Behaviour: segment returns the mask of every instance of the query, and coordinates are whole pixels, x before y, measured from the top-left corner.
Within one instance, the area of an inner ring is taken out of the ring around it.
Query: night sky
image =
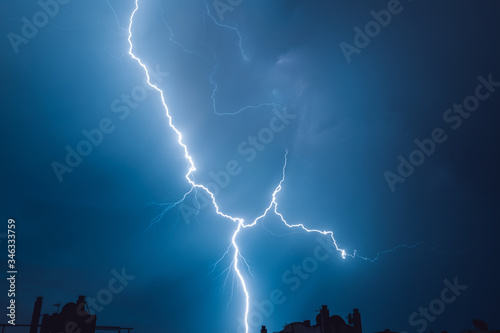
[[[288,228],[273,214],[239,233],[237,242],[250,270],[241,266],[250,295],[250,333],[258,332],[262,324],[277,332],[287,323],[314,318],[323,303],[344,319],[353,308],[360,309],[364,331],[455,332],[473,328],[472,319],[481,318],[493,329],[500,329],[499,245],[500,187],[500,89],[499,4],[495,1],[357,1],[141,0],[132,25],[134,52],[146,64],[164,95],[174,124],[181,133],[197,168],[193,175],[197,183],[210,187],[222,212],[250,222],[265,211],[282,176],[286,150],[288,162],[281,192],[277,195],[278,209],[290,224],[302,223],[311,228],[332,231],[340,248],[375,261],[346,257],[332,250],[327,237]],[[217,215],[203,191],[187,195],[183,203],[170,207],[191,189],[185,177],[188,166],[164,110],[159,94],[146,84],[144,70],[128,54],[128,23],[135,6],[134,0],[85,1],[22,0],[5,3],[0,13],[2,82],[1,141],[2,276],[0,306],[6,312],[7,219],[16,220],[17,324],[29,324],[36,296],[44,296],[43,313],[55,313],[57,303],[66,304],[86,294],[99,324],[134,328],[134,332],[243,332],[244,297],[242,287],[230,266],[233,250],[214,267],[227,249],[238,224]]]

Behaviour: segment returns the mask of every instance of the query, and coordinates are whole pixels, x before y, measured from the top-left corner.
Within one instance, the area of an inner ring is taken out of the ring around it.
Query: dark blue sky
[[[499,192],[500,50],[497,39],[499,5],[494,1],[380,1],[360,3],[285,0],[263,1],[141,1],[133,26],[134,51],[156,75],[155,81],[164,92],[169,110],[197,166],[196,182],[216,184],[217,200],[222,211],[249,221],[263,213],[281,176],[285,150],[289,149],[286,180],[277,198],[280,210],[289,222],[332,231],[340,247],[368,258],[402,244],[427,243],[380,255],[376,262],[330,254],[321,245],[325,238],[285,228],[276,217],[270,216],[253,228],[241,232],[237,240],[253,274],[245,272],[251,296],[252,333],[261,323],[278,332],[285,323],[312,319],[322,303],[344,318],[355,307],[359,308],[366,333],[385,329],[412,332],[470,329],[473,318],[480,318],[499,330]],[[40,2],[24,0],[6,4],[1,12],[2,116],[1,210],[5,231],[8,217],[16,219],[18,275],[17,285],[18,323],[28,323],[36,296],[44,296],[43,314],[56,311],[52,304],[76,301],[77,295],[102,296],[114,276],[124,270],[131,277],[107,305],[97,305],[97,324],[134,327],[136,332],[240,332],[244,302],[241,285],[231,272],[225,284],[225,268],[231,264],[227,257],[212,272],[212,266],[228,248],[236,224],[218,216],[199,193],[200,212],[193,214],[197,204],[194,194],[150,225],[169,203],[179,200],[189,190],[183,153],[165,116],[159,94],[144,86],[144,72],[127,53],[128,20],[134,8],[134,1],[60,1],[56,7]],[[468,287],[446,305],[442,300],[442,291],[455,280]],[[417,312],[428,305],[445,304],[430,321]],[[234,171],[227,184],[217,184],[212,177],[228,168]],[[293,266],[305,266],[298,274]],[[1,308],[8,299],[2,293]],[[280,300],[269,308],[270,299]],[[243,108],[266,103],[260,108]]]

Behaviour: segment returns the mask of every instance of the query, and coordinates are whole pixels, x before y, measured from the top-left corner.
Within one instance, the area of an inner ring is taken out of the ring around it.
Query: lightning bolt
[[[255,105],[249,105],[242,107],[236,111],[228,112],[221,112],[217,111],[216,96],[218,89],[218,85],[215,79],[215,76],[218,71],[219,63],[215,51],[209,47],[211,54],[211,58],[215,63],[212,71],[209,77],[209,81],[213,88],[211,96],[213,112],[217,115],[235,115],[248,110],[254,110],[267,107],[270,108],[274,107],[278,108],[282,106],[278,104],[270,102],[265,102]],[[169,32],[169,41],[181,49],[184,53],[197,56],[204,61],[210,61],[209,57],[188,49],[178,40],[174,37],[174,33],[171,25],[167,22],[165,10],[161,4],[158,4],[162,13],[161,18],[163,23],[167,28]],[[223,24],[217,21],[215,17],[211,13],[208,5],[205,1],[205,6],[206,10],[205,13],[215,25],[233,31],[238,37],[238,45],[242,59],[249,61],[248,57],[245,53],[242,46],[242,38],[238,28]],[[115,12],[108,1],[108,4],[112,11],[118,23],[118,20]],[[203,19],[206,25],[205,17],[203,15]],[[175,207],[171,207],[166,210],[173,208]]]
[[[279,104],[268,102],[262,103],[258,105],[250,105],[243,107],[236,111],[232,112],[227,112],[221,113],[217,111],[215,94],[216,95],[218,89],[218,85],[214,79],[215,74],[217,73],[218,63],[217,63],[214,68],[211,75],[210,76],[209,80],[213,88],[211,96],[213,109],[214,113],[218,115],[235,115],[244,111],[251,109],[259,109],[263,107],[272,107],[279,108],[280,106]]]
[[[220,115],[235,115],[244,111],[252,109],[259,109],[265,107],[280,107],[280,105],[275,103],[267,102],[262,103],[257,105],[250,105],[243,107],[236,111],[232,112],[228,112],[220,113],[217,111],[215,95],[217,94],[218,86],[214,79],[213,79],[217,71],[218,63],[217,63],[214,68],[213,72],[210,76],[210,82],[214,88],[213,88],[211,97],[213,109],[215,114]],[[232,26],[220,23],[211,13],[207,2],[205,2],[206,12],[207,14],[214,23],[216,25],[222,28],[228,29],[234,32],[238,37],[238,45],[242,58],[246,61],[250,60],[248,56],[245,53],[242,46],[242,37],[240,32],[237,27],[232,27]]]
[[[186,53],[191,55],[195,55],[201,58],[202,60],[207,61],[208,59],[200,53],[188,50],[182,43],[175,39],[173,31],[170,25],[167,21],[165,17],[165,11],[161,5],[162,4],[158,4],[162,13],[161,17],[162,19],[162,23],[166,26],[169,31],[170,36],[169,37],[169,41],[174,44],[176,45],[180,48]]]
[[[110,3],[109,0],[106,0],[106,2],[108,6],[112,12],[114,16],[116,23],[119,29],[125,32],[127,32],[127,30],[121,26],[118,16],[116,13],[116,12]]]
[[[309,229],[303,223],[295,224],[288,223],[278,208],[277,196],[282,189],[282,185],[285,180],[286,173],[285,173],[288,160],[288,151],[285,153],[281,179],[271,195],[271,201],[269,205],[262,214],[249,223],[245,223],[244,219],[223,213],[217,203],[214,195],[208,188],[201,184],[196,183],[193,173],[196,171],[194,160],[189,153],[188,148],[184,143],[182,134],[175,126],[171,115],[165,100],[165,94],[158,86],[152,83],[149,70],[139,57],[134,54],[134,47],[132,41],[132,28],[135,16],[139,8],[139,4],[140,0],[135,0],[135,7],[129,19],[128,34],[128,38],[129,48],[128,53],[132,59],[136,61],[144,71],[146,76],[148,85],[158,92],[170,127],[175,133],[177,137],[177,141],[184,153],[184,157],[187,163],[188,169],[185,177],[190,186],[189,192],[188,190],[181,199],[173,203],[166,204],[167,208],[162,215],[158,216],[153,222],[159,221],[166,212],[182,203],[188,195],[197,190],[201,190],[206,192],[210,198],[216,213],[222,217],[236,224],[236,228],[231,238],[230,245],[220,259],[213,266],[213,270],[227,256],[232,255],[232,260],[230,266],[220,274],[227,273],[224,285],[228,279],[231,267],[242,287],[245,300],[245,309],[244,314],[245,332],[248,333],[249,329],[248,321],[250,298],[250,294],[243,273],[245,267],[250,271],[248,264],[242,255],[238,246],[237,239],[240,234],[244,229],[253,227],[266,216],[270,211],[280,218],[282,223],[289,228],[293,229],[297,228],[309,233],[318,233],[329,237],[332,241],[336,249],[344,260],[347,257],[355,258],[356,257],[373,262],[377,260],[380,255],[394,251],[402,247],[412,248],[420,244],[410,245],[399,245],[393,249],[377,253],[376,257],[372,259],[357,255],[356,251],[349,253],[345,250],[339,247],[333,235],[332,231],[313,229]],[[207,5],[207,12],[217,25],[230,29],[236,32],[239,38],[239,44],[242,55],[245,60],[248,60],[241,47],[241,36],[238,29],[218,23],[211,14]],[[170,29],[172,42],[173,35]]]
[[[249,300],[250,296],[243,276],[239,267],[240,252],[236,242],[236,238],[243,227],[243,219],[235,217],[222,213],[216,202],[214,194],[207,188],[200,184],[195,183],[194,178],[192,175],[196,170],[196,169],[193,159],[189,153],[187,147],[183,142],[183,137],[181,132],[174,126],[172,117],[166,104],[164,92],[156,85],[152,83],[149,71],[146,65],[133,53],[132,32],[132,28],[135,15],[139,8],[139,0],[135,0],[135,7],[132,13],[129,21],[128,36],[129,49],[128,54],[141,66],[145,73],[148,85],[149,85],[160,94],[161,100],[170,126],[177,136],[177,141],[184,151],[184,156],[188,164],[188,171],[185,176],[186,179],[191,186],[190,192],[191,191],[196,188],[203,190],[209,195],[215,208],[217,214],[236,223],[237,223],[237,228],[233,235],[231,243],[234,249],[233,262],[234,269],[242,285],[245,295],[245,325],[246,333],[248,333],[248,322]]]
[[[299,228],[306,232],[313,233],[319,233],[324,235],[328,235],[332,240],[336,250],[340,252],[343,259],[349,256],[353,258],[356,256],[355,251],[353,254],[349,254],[343,249],[339,248],[338,244],[333,236],[333,232],[314,229],[310,229],[306,228],[303,224],[290,224],[286,221],[284,217],[278,210],[278,205],[276,197],[279,192],[281,191],[283,182],[285,181],[286,173],[285,173],[288,160],[287,158],[288,154],[288,151],[286,151],[284,164],[282,170],[282,177],[278,185],[272,194],[272,199],[270,205],[266,209],[263,214],[256,218],[252,223],[246,224],[243,223],[243,227],[247,228],[255,226],[258,222],[258,221],[262,219],[267,215],[269,211],[273,211],[275,215],[279,217],[283,223],[285,225],[289,228]]]
[[[234,32],[235,32],[238,37],[238,44],[242,58],[246,61],[250,60],[248,56],[245,53],[242,46],[242,37],[237,27],[233,27],[219,22],[216,19],[211,13],[208,5],[206,1],[205,3],[206,9],[207,14],[216,25],[220,27],[228,29]]]

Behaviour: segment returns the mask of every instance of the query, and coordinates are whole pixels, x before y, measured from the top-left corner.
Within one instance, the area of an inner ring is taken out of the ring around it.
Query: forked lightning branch
[[[415,246],[400,245],[388,251],[379,252],[373,259],[357,255],[355,251],[350,253],[339,247],[333,235],[333,231],[310,229],[301,224],[289,224],[278,209],[277,195],[281,191],[285,176],[288,152],[286,152],[282,169],[282,177],[277,186],[270,195],[270,203],[263,213],[250,222],[245,222],[245,220],[239,217],[234,217],[223,213],[216,200],[214,193],[210,191],[208,187],[202,184],[196,183],[194,175],[196,168],[192,157],[189,152],[188,148],[184,142],[182,133],[175,127],[173,118],[166,104],[164,91],[151,81],[151,72],[141,59],[134,54],[133,33],[134,19],[139,9],[139,4],[142,0],[135,0],[135,7],[130,17],[128,29],[129,54],[139,65],[143,69],[146,76],[148,85],[158,92],[170,127],[177,137],[177,142],[184,152],[184,157],[188,165],[188,169],[185,178],[190,188],[178,203],[181,203],[188,195],[192,195],[194,191],[200,190],[205,192],[209,199],[216,213],[223,218],[234,224],[235,230],[229,242],[230,246],[223,256],[216,264],[228,255],[232,257],[231,265],[230,267],[236,275],[243,291],[244,301],[244,320],[245,332],[249,333],[249,326],[248,321],[250,298],[250,291],[243,276],[243,271],[246,266],[246,262],[242,255],[238,246],[238,238],[243,230],[257,225],[268,213],[273,214],[279,218],[283,224],[289,228],[298,228],[309,233],[317,233],[326,236],[332,243],[343,259],[347,257],[355,258],[356,257],[372,262],[378,259],[379,255],[390,252],[402,247],[413,247]],[[231,28],[231,27],[223,25],[224,27]],[[238,32],[233,29],[235,32],[240,36]]]

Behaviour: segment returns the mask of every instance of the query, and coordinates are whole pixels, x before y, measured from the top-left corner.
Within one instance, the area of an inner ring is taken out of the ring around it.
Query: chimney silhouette
[[[35,303],[33,312],[32,317],[30,329],[30,333],[37,333],[38,329],[38,325],[39,323],[42,305],[42,301],[43,297],[37,297],[37,299]]]
[[[76,303],[78,305],[85,302],[85,297],[87,296],[80,295],[79,294],[78,299]]]
[[[267,331],[266,326],[262,326],[261,331],[261,333],[267,333]]]
[[[355,328],[356,332],[357,333],[362,333],[361,320],[359,309],[353,309],[353,327]]]
[[[327,305],[322,305],[321,310],[320,308],[319,313],[316,317],[316,321],[319,326],[320,330],[320,333],[324,333],[329,332],[327,327],[329,320],[330,314],[329,316],[329,311]]]

